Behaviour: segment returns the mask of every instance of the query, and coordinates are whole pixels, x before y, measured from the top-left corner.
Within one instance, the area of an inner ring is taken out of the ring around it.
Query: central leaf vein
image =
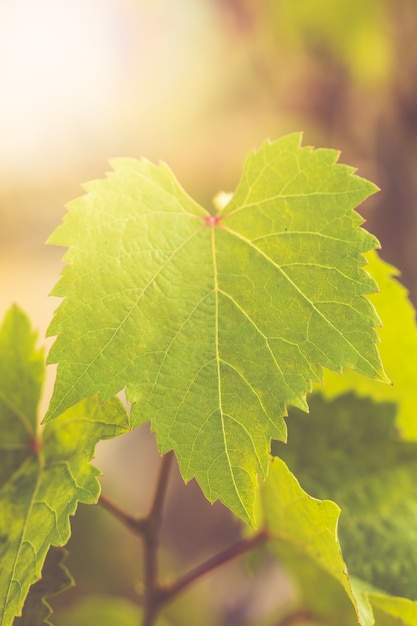
[[[249,515],[247,508],[243,500],[235,478],[233,465],[230,458],[224,417],[225,419],[222,403],[221,376],[219,345],[219,295],[218,276],[216,250],[215,239],[215,229],[212,228],[211,238],[212,244],[214,282],[215,304],[215,326],[216,358],[218,378],[218,393],[220,416],[223,436],[226,456],[234,488],[240,502],[245,512]]]

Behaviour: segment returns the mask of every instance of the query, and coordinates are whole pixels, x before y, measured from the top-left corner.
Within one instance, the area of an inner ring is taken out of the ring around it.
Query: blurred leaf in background
[[[369,229],[381,239],[384,257],[400,268],[414,300],[417,294],[415,259],[417,181],[417,6],[414,0],[315,0],[179,0],[175,3],[165,0],[45,0],[2,0],[0,7],[0,240],[1,316],[13,300],[24,306],[41,332],[48,326],[56,301],[46,297],[58,277],[60,252],[42,244],[61,219],[65,202],[80,194],[80,182],[103,175],[110,157],[126,156],[165,160],[184,183],[185,189],[208,206],[211,198],[219,189],[234,189],[246,153],[265,139],[304,129],[304,143],[342,150],[341,161],[358,165],[360,175],[375,181],[383,190],[365,210]],[[209,511],[216,518],[208,524],[208,508],[188,504],[214,544],[224,531],[237,532],[231,521],[218,508]],[[100,465],[106,474],[106,461],[114,467],[126,464],[126,440],[107,448]],[[171,531],[170,547],[185,546],[183,534],[191,537],[179,520],[178,506],[170,506]],[[122,486],[145,507],[137,481]],[[125,542],[117,550],[131,550]],[[109,489],[117,490],[108,475]]]

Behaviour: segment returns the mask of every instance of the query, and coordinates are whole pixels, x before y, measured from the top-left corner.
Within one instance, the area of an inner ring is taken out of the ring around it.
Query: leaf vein
[[[314,302],[308,298],[298,286],[282,268],[282,267],[260,249],[252,243],[252,241],[235,231],[225,226],[223,228],[228,231],[231,235],[236,237],[246,243],[250,247],[254,249],[257,253],[264,257],[267,262],[273,265],[296,291],[309,305],[312,309],[331,329],[335,331],[352,350],[362,359],[366,362],[375,373],[377,378],[379,378],[380,374],[369,360],[361,354],[354,344],[352,344],[334,324],[316,307]]]
[[[63,405],[72,388],[76,386],[79,380],[86,375],[89,370],[94,364],[99,357],[113,341],[137,307],[142,298],[150,286],[154,282],[156,278],[184,247],[190,241],[204,228],[204,225],[192,233],[175,248],[170,256],[156,271],[138,296],[134,304],[129,309],[126,314],[102,348],[77,377],[69,388],[62,396],[59,405]]]

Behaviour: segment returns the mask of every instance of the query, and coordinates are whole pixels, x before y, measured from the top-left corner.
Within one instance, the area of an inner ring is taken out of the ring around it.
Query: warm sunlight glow
[[[39,146],[52,143],[58,146],[58,137],[69,132],[85,132],[85,128],[77,128],[77,124],[85,126],[85,113],[93,116],[103,99],[110,96],[110,83],[113,87],[116,77],[122,63],[124,42],[121,16],[115,4],[105,0],[74,0],[70,2],[59,0],[40,0],[34,3],[27,0],[2,0],[0,11],[0,71],[2,92],[0,103],[3,151],[7,150],[9,159],[34,157],[39,151]]]
[[[96,160],[101,153],[106,160],[112,155],[134,150],[149,151],[144,144],[155,144],[176,133],[193,132],[193,123],[198,124],[219,75],[217,59],[218,42],[216,32],[209,28],[213,16],[208,5],[190,0],[154,0],[36,0],[0,0],[0,168],[12,186],[21,180],[22,175],[39,183],[40,177],[47,183],[52,174],[65,178],[69,169]]]

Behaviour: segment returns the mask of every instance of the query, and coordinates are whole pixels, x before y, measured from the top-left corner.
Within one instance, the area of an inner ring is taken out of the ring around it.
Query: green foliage
[[[261,490],[260,525],[266,527],[271,535],[272,543],[282,558],[280,551],[282,544],[288,544],[297,552],[312,559],[339,581],[355,605],[356,603],[350,583],[346,573],[346,568],[337,538],[337,526],[340,510],[334,502],[315,499],[302,490],[298,482],[281,459],[276,458],[271,467],[269,478]]]
[[[287,403],[306,409],[306,394],[322,376],[322,365],[337,372],[346,367],[375,378],[385,379],[376,348],[375,326],[380,323],[373,308],[363,296],[376,290],[375,283],[360,267],[365,263],[362,254],[378,245],[376,239],[359,227],[362,220],[353,209],[376,189],[374,185],[354,175],[351,168],[336,164],[337,152],[299,147],[300,137],[297,133],[265,145],[247,158],[242,178],[231,201],[213,217],[188,197],[165,165],[155,166],[145,161],[117,160],[108,179],[88,184],[88,194],[71,204],[64,224],[53,235],[49,242],[70,247],[65,257],[68,264],[53,294],[64,298],[48,331],[58,336],[48,360],[59,363],[55,389],[47,419],[55,417],[74,403],[97,392],[103,401],[126,387],[128,401],[133,402],[132,423],[151,421],[161,453],[174,449],[185,481],[195,477],[209,500],[221,499],[236,515],[253,524],[257,476],[267,476],[270,437],[284,440]]]
[[[289,441],[287,446],[276,444],[273,450],[287,461],[307,492],[318,498],[331,498],[344,510],[338,527],[344,555],[350,572],[387,592],[406,595],[417,600],[417,528],[414,522],[417,508],[417,487],[415,483],[417,468],[417,444],[399,440],[393,426],[393,407],[386,404],[376,404],[369,400],[360,400],[351,394],[326,403],[319,396],[311,399],[309,416],[292,410],[288,419]]]
[[[289,416],[289,444],[284,447],[278,442],[274,444],[273,451],[286,460],[307,492],[318,498],[330,498],[338,503],[343,512],[339,524],[339,533],[342,550],[350,574],[368,582],[367,592],[375,588],[391,593],[416,598],[417,536],[415,521],[417,498],[415,479],[417,467],[417,444],[399,440],[393,425],[394,405],[380,404],[347,395],[330,402],[324,402],[320,396],[312,397],[310,404],[310,416],[293,409]]]
[[[74,583],[68,571],[63,564],[67,554],[61,549],[57,548],[51,548],[48,553],[42,571],[42,578],[31,587],[25,602],[22,616],[17,618],[13,622],[14,626],[52,626],[48,619],[52,612],[51,608],[47,602],[47,599],[68,589]]]
[[[385,81],[391,71],[394,53],[392,40],[387,35],[389,15],[388,3],[383,0],[364,0],[359,3],[353,3],[348,0],[318,0],[313,4],[307,0],[284,0],[278,3],[273,0],[268,0],[264,8],[267,30],[272,29],[275,41],[281,45],[284,40],[291,51],[327,55],[347,69],[358,82],[366,89]]]
[[[29,588],[40,576],[45,557],[51,545],[60,546],[66,543],[70,536],[69,515],[74,515],[78,502],[95,503],[99,494],[98,471],[88,464],[94,454],[95,445],[99,439],[114,437],[128,430],[128,419],[122,405],[115,398],[103,405],[98,405],[95,399],[91,398],[68,410],[61,418],[38,431],[36,413],[45,368],[41,352],[34,347],[35,336],[24,313],[14,306],[8,313],[0,332],[1,393],[0,398],[0,449],[2,454],[0,496],[0,558],[1,566],[0,589],[0,626],[9,626],[15,616],[20,614]]]
[[[325,372],[325,382],[322,392],[329,399],[349,391],[353,391],[362,396],[370,396],[377,401],[395,403],[396,423],[403,439],[417,440],[417,421],[414,416],[414,411],[417,404],[417,387],[415,383],[415,362],[413,358],[403,358],[407,355],[417,354],[417,329],[415,321],[415,311],[408,297],[407,289],[396,279],[398,271],[378,257],[375,252],[367,254],[369,261],[368,270],[379,286],[380,293],[369,296],[377,307],[383,326],[378,331],[381,341],[379,349],[387,372],[393,381],[393,385],[381,385],[369,379],[359,376],[354,371],[346,371],[342,377],[329,371]]]
[[[405,598],[394,598],[381,594],[374,593],[370,595],[372,603],[376,610],[376,614],[381,614],[381,620],[376,622],[382,626],[395,626],[399,624],[405,624],[408,626],[417,626],[417,602],[413,602]],[[377,610],[380,609],[381,613]]]
[[[90,623],[151,626],[186,623],[173,611],[168,620],[159,610],[204,574],[259,546],[276,557],[294,580],[295,598],[263,625],[309,622],[327,626],[416,625],[417,541],[417,455],[413,359],[404,358],[417,347],[414,312],[392,269],[376,257],[377,240],[363,229],[355,207],[377,188],[354,174],[351,168],[336,163],[337,152],[300,147],[300,135],[289,135],[250,154],[234,196],[212,215],[189,198],[166,165],[123,159],[114,161],[114,171],[104,180],[88,184],[87,195],[71,203],[66,220],[51,237],[51,243],[68,246],[67,265],[53,294],[63,298],[48,332],[57,336],[48,360],[58,363],[57,379],[45,425],[39,426],[37,411],[46,366],[25,313],[11,307],[0,330],[0,626],[47,625],[51,612],[46,599],[67,587],[71,579],[54,547],[66,544],[71,533],[69,520],[80,502],[94,504],[99,496],[98,470],[90,465],[98,440],[116,437],[143,423],[151,422],[162,454],[174,450],[184,479],[196,478],[209,501],[220,499],[248,526],[246,538],[173,582],[159,583],[157,551],[162,507],[172,455],[166,453],[148,516],[137,519],[101,497],[101,503],[144,540],[144,591],[141,605],[119,597],[88,597],[53,615],[56,626],[82,626]],[[394,386],[388,385],[377,349],[379,320],[374,303],[383,320],[381,354]],[[124,388],[131,406],[130,416],[115,395]],[[306,396],[325,377],[324,395]]]

